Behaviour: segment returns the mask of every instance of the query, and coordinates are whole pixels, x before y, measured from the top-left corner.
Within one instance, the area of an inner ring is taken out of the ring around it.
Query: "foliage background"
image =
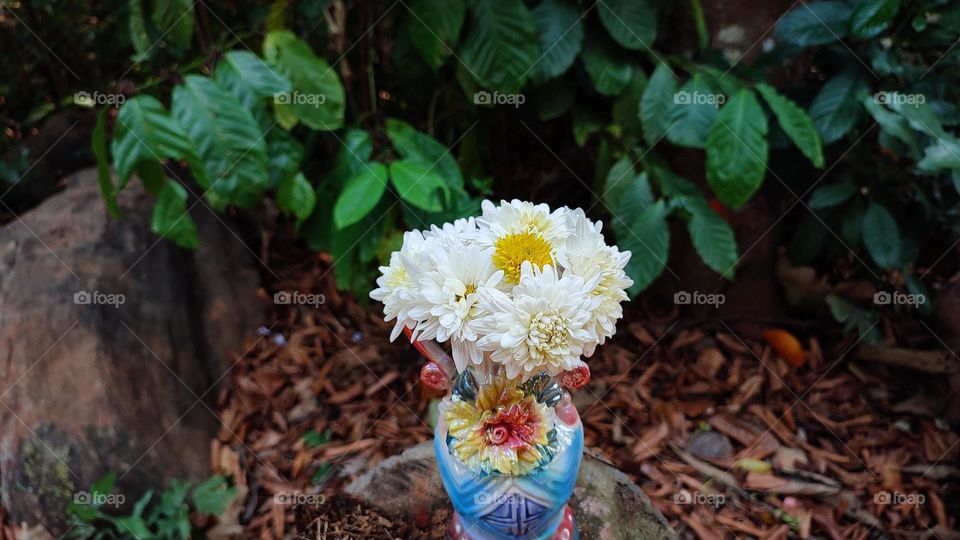
[[[24,51],[6,67],[19,75],[3,82],[6,159],[0,174],[10,184],[29,183],[29,156],[14,151],[51,113],[78,107],[101,111],[91,138],[107,208],[134,174],[155,197],[153,231],[189,249],[198,237],[188,209],[202,203],[219,212],[241,210],[259,220],[279,210],[312,248],[332,252],[340,286],[363,298],[386,255],[399,244],[401,231],[476,213],[480,199],[516,197],[586,207],[633,256],[629,270],[638,293],[658,281],[683,281],[669,262],[691,249],[714,274],[733,281],[744,258],[758,242],[785,246],[792,265],[812,266],[827,283],[811,301],[872,340],[878,306],[836,285],[865,282],[875,290],[933,296],[932,291],[955,271],[960,147],[952,131],[957,122],[954,39],[960,29],[960,7],[949,1],[849,0],[802,3],[779,19],[767,37],[739,53],[713,47],[700,0],[682,3],[551,0],[344,2],[206,3],[133,1],[11,4],[4,46]],[[770,238],[737,237],[758,207],[776,217]],[[811,291],[787,291],[788,300],[804,305]],[[727,287],[719,278],[704,286],[718,290]],[[932,301],[918,308],[929,315]]]

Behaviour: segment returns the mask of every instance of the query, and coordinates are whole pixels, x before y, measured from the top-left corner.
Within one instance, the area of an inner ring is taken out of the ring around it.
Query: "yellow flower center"
[[[495,249],[493,260],[495,266],[504,271],[506,281],[514,284],[519,283],[522,263],[527,261],[539,268],[552,263],[552,246],[539,234],[532,232],[525,232],[517,234],[511,234],[498,238],[494,245]]]
[[[476,285],[472,283],[466,285],[463,293],[455,296],[455,300],[458,302],[466,298],[471,294],[476,293]]]

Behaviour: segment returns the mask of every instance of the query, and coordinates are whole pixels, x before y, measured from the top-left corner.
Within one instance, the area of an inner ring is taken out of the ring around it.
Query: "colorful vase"
[[[583,427],[569,394],[560,382],[542,373],[524,381],[507,379],[501,374],[470,369],[455,376],[443,368],[449,365],[442,349],[428,342],[417,347],[430,360],[421,373],[421,380],[428,386],[450,390],[439,406],[439,418],[435,431],[434,448],[442,481],[455,510],[448,534],[455,540],[542,540],[579,538],[572,513],[566,503],[573,492],[583,452]]]

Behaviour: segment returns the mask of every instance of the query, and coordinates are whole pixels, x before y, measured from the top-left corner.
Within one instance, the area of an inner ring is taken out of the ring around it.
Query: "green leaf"
[[[299,172],[300,164],[303,159],[305,151],[302,144],[289,132],[284,130],[271,130],[267,133],[266,140],[268,159],[268,172],[270,179],[269,185],[273,189],[289,176]]]
[[[538,118],[542,121],[552,120],[560,117],[567,113],[573,104],[576,97],[576,86],[566,77],[552,79],[537,88],[537,97],[536,101]]]
[[[167,179],[163,164],[159,161],[148,161],[144,160],[137,167],[136,172],[147,192],[157,197],[164,187]]]
[[[630,220],[639,211],[652,204],[654,199],[648,174],[644,172],[638,175],[632,164],[629,156],[625,155],[611,167],[605,179],[603,191],[603,202],[615,220],[620,219]]]
[[[149,540],[154,536],[143,518],[132,516],[120,516],[110,518],[124,538],[129,536],[137,540]]]
[[[849,199],[856,193],[857,189],[856,185],[848,181],[843,181],[836,183],[827,185],[816,189],[812,194],[807,205],[812,209],[823,209],[835,207],[845,202]]]
[[[856,123],[860,115],[859,94],[866,89],[864,82],[857,72],[851,69],[843,72],[829,79],[816,96],[810,106],[809,112],[815,126],[821,137],[824,144],[829,144],[843,137]]]
[[[311,448],[317,448],[329,442],[332,438],[332,431],[328,429],[321,433],[314,431],[309,431],[304,434],[303,437],[304,442]]]
[[[162,158],[185,159],[194,162],[198,160],[184,131],[155,98],[145,95],[138,95],[126,101],[118,112],[111,149],[114,167],[120,179],[121,190],[139,164],[146,161],[157,162]],[[202,169],[195,172],[198,182],[206,182],[206,177]]]
[[[367,162],[371,156],[373,148],[373,142],[369,134],[361,129],[349,129],[344,133],[341,144],[335,159],[333,167],[326,178],[339,189],[345,182],[366,166]],[[390,120],[387,121],[389,131]]]
[[[734,267],[738,259],[738,249],[734,233],[728,224],[715,212],[705,204],[687,206],[693,212],[688,225],[688,230],[695,250],[706,265],[724,277],[732,280],[734,275]]]
[[[650,146],[655,145],[657,141],[667,134],[670,127],[670,113],[675,95],[678,89],[677,82],[669,67],[661,62],[655,69],[649,79],[640,99],[639,114],[645,139]]]
[[[153,495],[153,490],[147,490],[135,503],[131,515],[139,517],[143,515],[145,510],[152,499]]]
[[[901,242],[899,229],[894,218],[884,206],[876,202],[871,202],[864,215],[863,222],[863,240],[868,253],[879,266],[885,269],[892,269],[899,263],[901,251]]]
[[[599,14],[601,22],[615,41],[625,48],[635,50],[643,49],[650,50],[656,37],[657,25],[659,18],[657,10],[649,0],[604,0],[599,3]]]
[[[326,61],[315,55],[307,44],[287,30],[269,32],[265,37],[263,45],[265,58],[292,82],[291,96],[279,97],[275,100],[275,109],[289,109],[299,120],[312,129],[327,131],[335,130],[343,127],[345,104],[344,89],[336,72]]]
[[[670,241],[669,227],[666,221],[667,211],[664,201],[660,200],[631,215],[612,219],[612,226],[620,246],[631,252],[631,257],[625,268],[628,275],[634,282],[628,292],[634,296],[648,287],[662,272],[665,267],[668,256]]]
[[[669,118],[670,127],[667,133],[667,139],[677,145],[692,148],[704,148],[706,140],[718,114],[719,107],[726,98],[715,91],[698,72],[674,95]]]
[[[410,159],[404,159],[390,163],[390,175],[391,181],[400,198],[412,204],[416,207],[431,212],[438,212],[443,210],[444,196],[449,193],[446,183],[434,170],[419,161]]]
[[[143,11],[143,4],[142,0],[129,0],[128,5],[129,14],[128,29],[130,40],[136,54],[134,58],[134,62],[141,62],[149,58],[153,48],[153,44],[150,40]]]
[[[607,120],[594,110],[586,107],[578,107],[573,109],[572,118],[572,130],[576,144],[581,147],[585,144],[590,135],[604,129],[607,124]]]
[[[756,88],[770,107],[784,131],[807,158],[818,168],[823,168],[825,164],[821,141],[812,120],[806,112],[792,101],[779,94],[774,88],[766,84],[758,84]]]
[[[197,229],[192,217],[188,215],[186,206],[187,192],[178,182],[168,179],[156,200],[151,221],[151,230],[155,233],[174,242],[183,248],[196,249],[198,242]]]
[[[733,208],[738,208],[751,198],[762,183],[765,173],[768,150],[767,143],[767,121],[753,92],[745,89],[736,94],[720,111],[707,139],[707,181],[721,202]]]
[[[843,241],[848,245],[852,247],[857,247],[862,244],[863,232],[862,221],[866,209],[866,205],[862,199],[854,199],[844,210],[839,233]]]
[[[876,36],[886,29],[901,7],[899,0],[856,0],[850,20],[851,35],[856,39],[868,39]]]
[[[410,16],[409,21],[409,30],[412,43],[419,53],[434,72],[446,61],[458,39],[466,14],[466,6],[463,0],[412,0],[409,5]]]
[[[632,66],[615,45],[605,40],[593,39],[587,41],[581,56],[585,68],[594,86],[599,93],[606,96],[617,96],[631,82],[633,70]]]
[[[924,157],[917,165],[920,170],[931,172],[938,172],[950,169],[960,169],[960,141],[950,136],[937,139],[924,150]]]
[[[339,230],[357,222],[372,211],[382,197],[388,181],[387,166],[379,163],[372,163],[359,169],[357,173],[349,179],[339,196],[333,210],[334,222]]]
[[[193,0],[164,0],[152,2],[153,7],[151,18],[161,36],[161,40],[168,42],[178,49],[184,49],[189,46],[193,34],[194,24]]]
[[[401,120],[388,118],[386,122],[387,134],[394,148],[401,157],[414,161],[427,168],[433,168],[433,173],[441,176],[450,187],[456,189],[462,189],[464,185],[463,177],[457,160],[447,147],[426,133],[418,131],[409,124]]]
[[[172,96],[172,111],[177,120],[187,131],[187,136],[200,156],[210,182],[197,182],[224,202],[244,207],[256,204],[269,186],[266,145],[261,130],[249,110],[241,106],[236,99],[212,80],[198,75],[187,75],[182,84],[174,88]]]
[[[537,38],[538,51],[536,62],[532,70],[534,80],[544,81],[558,77],[569,69],[581,50],[584,34],[582,15],[576,7],[564,0],[544,0],[532,10],[532,18]]]
[[[97,179],[100,190],[109,214],[115,218],[119,218],[119,209],[116,197],[116,189],[113,183],[107,155],[107,151],[105,135],[105,126],[107,109],[102,109],[98,115],[95,127],[92,133],[92,150],[96,159],[97,167]]]
[[[97,480],[91,485],[90,492],[95,495],[97,495],[97,499],[102,499],[102,497],[111,493],[116,483],[117,477],[116,472],[110,472]]]
[[[508,93],[519,90],[523,85],[529,72],[537,59],[537,50],[532,15],[521,0],[478,0],[472,4],[471,28],[463,44],[461,58],[468,71],[480,85],[488,89]]]
[[[642,129],[639,119],[639,107],[640,99],[647,83],[647,77],[638,66],[634,66],[633,73],[633,78],[626,88],[614,102],[612,109],[613,125],[619,128],[624,145],[629,147],[642,140]]]
[[[894,110],[905,118],[913,129],[934,137],[943,137],[948,136],[943,129],[937,114],[931,106],[924,101],[918,101],[923,98],[923,94],[903,94],[880,92],[877,97],[883,96],[884,101]]]
[[[247,51],[228,51],[216,65],[213,76],[219,85],[228,91],[242,103],[244,107],[252,110],[264,98],[273,98],[276,94],[289,93],[292,85],[288,79],[251,52]]]
[[[882,131],[899,140],[907,145],[915,159],[919,159],[920,150],[919,147],[918,134],[910,125],[907,119],[901,115],[891,111],[886,107],[877,103],[875,96],[864,96],[861,100],[861,102],[869,113],[880,126]]]
[[[846,35],[849,21],[851,16],[851,9],[846,3],[839,1],[824,1],[812,3],[803,2],[780,19],[773,34],[780,43],[804,47],[829,43],[840,40]]]
[[[878,343],[882,341],[882,336],[876,327],[877,323],[877,318],[875,313],[858,308],[852,304],[833,294],[828,294],[825,299],[835,320],[843,324],[845,333],[856,329],[863,340],[869,343]]]
[[[277,193],[277,201],[281,210],[288,214],[292,214],[300,220],[305,220],[312,212],[316,204],[316,193],[313,187],[306,179],[302,173],[298,172],[284,179],[279,185]]]
[[[224,513],[228,505],[233,499],[237,492],[236,487],[230,487],[227,483],[227,479],[223,476],[214,476],[207,480],[197,486],[192,494],[192,498],[195,508],[199,513],[207,515],[218,516]]]
[[[187,494],[190,488],[190,483],[186,481],[175,478],[170,481],[170,487],[162,492],[159,501],[154,507],[150,513],[151,518],[158,516],[174,516],[184,509]]]

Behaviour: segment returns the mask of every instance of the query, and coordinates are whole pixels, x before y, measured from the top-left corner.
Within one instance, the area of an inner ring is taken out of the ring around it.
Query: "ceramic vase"
[[[422,382],[434,388],[445,388],[450,390],[440,403],[434,441],[436,459],[443,484],[455,511],[448,536],[455,540],[525,540],[578,539],[579,535],[567,502],[573,492],[583,453],[583,427],[570,395],[559,381],[542,373],[524,380],[508,380],[501,374],[468,370],[459,374],[443,369],[449,360],[440,348],[430,343],[417,346],[430,361],[421,372]]]

